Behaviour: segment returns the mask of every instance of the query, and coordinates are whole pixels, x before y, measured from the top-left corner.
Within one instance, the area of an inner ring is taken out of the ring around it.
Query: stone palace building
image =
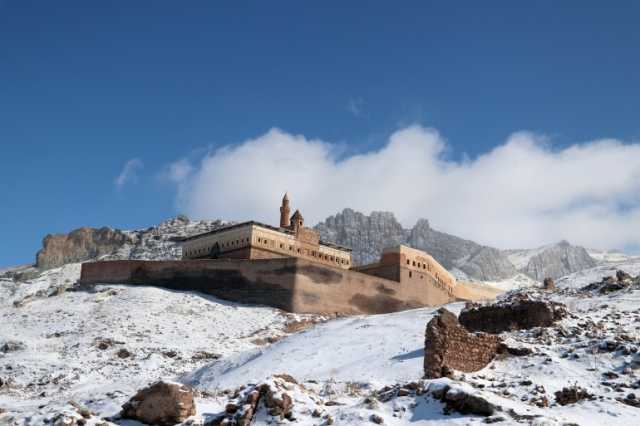
[[[329,314],[362,314],[383,313],[428,306],[435,306],[458,300],[475,300],[493,297],[473,283],[461,283],[431,256],[425,252],[405,246],[390,247],[383,250],[380,260],[373,264],[354,266],[349,248],[320,240],[318,232],[305,226],[302,214],[297,210],[290,216],[289,196],[285,194],[281,204],[279,227],[253,221],[238,223],[182,240],[182,260],[146,261],[123,260],[86,263],[82,265],[81,282],[88,284],[103,283],[115,283],[135,285],[156,285],[172,289],[198,291],[231,301],[272,306],[291,312]]]

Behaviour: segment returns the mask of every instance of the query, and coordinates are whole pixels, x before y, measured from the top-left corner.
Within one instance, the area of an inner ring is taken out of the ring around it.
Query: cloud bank
[[[114,183],[117,190],[121,190],[128,182],[136,182],[138,178],[137,173],[143,166],[142,161],[137,158],[134,158],[127,161],[119,175],[115,178]]]
[[[376,210],[392,211],[405,227],[411,227],[418,218],[428,218],[434,228],[500,248],[534,247],[563,239],[593,248],[615,248],[636,247],[640,242],[640,144],[628,144],[610,139],[578,144],[556,151],[545,137],[527,132],[515,133],[502,144],[473,160],[453,161],[445,156],[446,142],[435,129],[415,125],[394,132],[384,147],[376,151],[340,158],[334,153],[338,151],[333,144],[273,129],[261,136],[211,152],[194,165],[182,159],[169,167],[178,186],[178,203],[183,211],[195,218],[255,219],[269,223],[277,223],[279,201],[284,191],[289,191],[293,207],[300,208],[308,223],[313,224],[347,207],[367,213]]]

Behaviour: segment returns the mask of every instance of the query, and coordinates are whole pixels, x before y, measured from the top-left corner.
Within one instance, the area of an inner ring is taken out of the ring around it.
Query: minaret
[[[297,234],[299,230],[303,227],[304,221],[304,220],[299,210],[296,210],[290,220],[291,225],[290,228]]]
[[[282,200],[282,204],[280,208],[280,227],[283,228],[289,228],[290,226],[290,222],[289,217],[290,211],[288,193],[285,193],[285,194]]]

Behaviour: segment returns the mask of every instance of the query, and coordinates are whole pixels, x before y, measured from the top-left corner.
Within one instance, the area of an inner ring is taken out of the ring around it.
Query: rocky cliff
[[[225,221],[191,221],[184,216],[179,216],[161,223],[157,226],[135,231],[126,231],[104,227],[100,229],[85,227],[74,230],[67,234],[47,235],[43,241],[43,246],[36,256],[36,266],[40,271],[61,266],[68,263],[80,262],[99,258],[108,259],[176,259],[181,257],[181,250],[177,242],[180,238],[205,232],[226,225]]]
[[[558,278],[571,273],[596,266],[596,262],[584,248],[572,245],[565,241],[557,244],[529,250],[501,250],[486,246],[432,229],[427,219],[420,219],[412,229],[404,229],[391,212],[373,212],[370,216],[345,208],[342,212],[330,217],[316,226],[323,239],[352,247],[354,264],[364,264],[377,261],[384,247],[403,244],[426,251],[449,270],[458,270],[472,278],[485,281],[508,279],[521,272],[541,282],[545,277]]]
[[[561,241],[560,243],[537,250],[528,260],[527,264],[520,269],[520,271],[531,277],[540,281],[547,277],[555,279],[562,277],[571,273],[590,268],[595,267],[597,263],[588,253],[586,249],[582,247],[572,245],[565,241]]]
[[[434,230],[426,219],[419,220],[413,228],[409,230],[403,228],[391,212],[373,212],[369,216],[345,208],[342,212],[330,217],[316,226],[323,240],[332,241],[352,248],[354,264],[364,264],[377,261],[384,247],[400,244],[405,244],[428,252],[439,262],[448,269],[456,268],[474,278],[482,280],[498,280],[514,276],[517,272],[504,253],[499,250],[481,245],[452,235]]]
[[[77,262],[110,254],[117,250],[126,244],[133,242],[131,236],[119,230],[104,227],[99,229],[84,227],[72,231],[68,234],[50,234],[45,237],[43,241],[43,248],[36,254],[36,266],[40,269],[48,269],[60,266],[69,263]]]

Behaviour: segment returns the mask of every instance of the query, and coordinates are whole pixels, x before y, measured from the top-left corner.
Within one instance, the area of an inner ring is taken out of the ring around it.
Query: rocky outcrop
[[[634,278],[629,274],[621,270],[618,270],[615,277],[609,276],[604,277],[601,281],[592,283],[582,288],[581,291],[588,292],[597,291],[601,294],[605,294],[622,290],[633,287],[634,288],[640,288],[640,275]]]
[[[119,230],[105,227],[99,229],[83,227],[66,234],[47,235],[43,241],[43,248],[36,254],[36,266],[41,270],[53,268],[61,266],[67,263],[79,262],[110,254],[127,244],[133,242],[130,236]]]
[[[561,390],[555,392],[555,398],[557,403],[563,406],[576,403],[582,400],[589,399],[594,399],[593,395],[592,395],[586,390],[582,388],[575,386],[570,387],[566,387]]]
[[[535,327],[549,327],[568,314],[566,308],[563,304],[549,301],[527,299],[526,297],[519,297],[487,305],[469,305],[460,313],[459,320],[464,327],[471,331],[480,331],[497,334],[506,331],[522,329],[529,329]]]
[[[591,268],[596,266],[596,262],[583,247],[574,246],[565,241],[563,241],[555,245],[548,247],[530,258],[527,264],[521,271],[527,275],[539,281],[548,277],[554,279],[585,269]]]
[[[428,252],[447,269],[457,268],[473,278],[484,280],[497,280],[514,276],[517,272],[505,255],[499,250],[481,245],[455,236],[434,230],[426,219],[420,219],[411,230],[404,229],[391,212],[372,212],[369,216],[346,208],[342,212],[330,217],[315,227],[323,239],[353,248],[353,263],[359,265],[378,261],[384,247],[403,244]]]
[[[163,426],[172,426],[185,420],[189,417],[196,414],[194,395],[191,389],[181,384],[160,381],[137,392],[128,402],[123,405],[121,414],[122,418],[137,420],[145,424]]]
[[[190,221],[186,216],[179,216],[163,222],[159,225],[141,230],[126,231],[104,227],[98,229],[85,227],[77,229],[66,234],[47,235],[43,241],[43,247],[36,255],[36,265],[39,270],[44,270],[61,266],[69,263],[82,262],[99,258],[110,260],[171,260],[181,258],[180,240],[185,237],[206,232],[228,225],[228,223],[220,220],[212,221]]]
[[[352,255],[354,264],[358,265],[377,262],[384,247],[406,243],[409,233],[400,224],[391,212],[373,212],[368,216],[348,208],[339,213],[330,217],[315,227],[322,239],[344,245],[353,249]]]
[[[484,246],[480,246],[477,250],[465,257],[454,261],[454,265],[469,276],[482,280],[498,280],[513,277],[517,272],[515,268],[504,254],[500,250],[493,248]]]
[[[424,373],[426,378],[437,378],[449,375],[452,369],[467,372],[477,371],[487,366],[494,359],[501,341],[497,336],[480,333],[470,333],[460,325],[456,316],[444,308],[440,308],[436,316],[430,320],[426,328],[425,341]]]

